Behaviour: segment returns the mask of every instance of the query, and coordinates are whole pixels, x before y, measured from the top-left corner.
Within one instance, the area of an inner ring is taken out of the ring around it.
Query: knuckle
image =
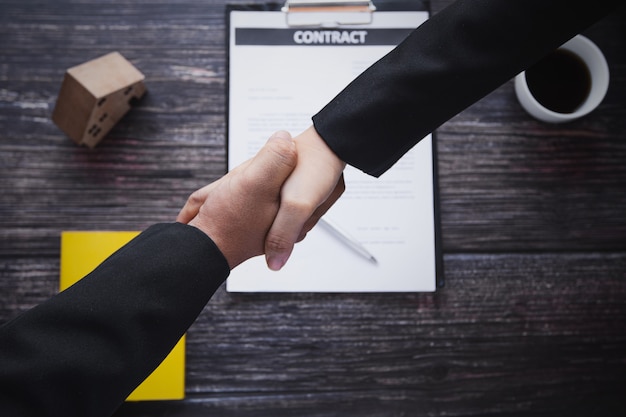
[[[199,190],[197,190],[192,193],[189,196],[187,200],[187,204],[192,205],[199,205],[202,203],[202,199]]]
[[[307,201],[303,199],[283,197],[280,203],[280,211],[284,213],[288,217],[297,220],[301,219],[302,223],[311,216],[318,206],[311,201]]]
[[[295,146],[291,143],[287,141],[283,140],[275,140],[268,143],[268,150],[275,154],[277,163],[283,165],[291,167],[295,167],[297,160],[297,156]]]
[[[289,239],[284,236],[276,234],[269,234],[266,238],[265,247],[266,252],[283,252],[289,250],[293,246],[295,242],[290,241]]]

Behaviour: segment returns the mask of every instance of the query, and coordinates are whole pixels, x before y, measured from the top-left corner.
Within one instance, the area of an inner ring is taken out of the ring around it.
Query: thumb
[[[280,197],[280,189],[295,167],[297,163],[297,157],[296,146],[288,132],[284,131],[278,131],[271,136],[263,147],[246,166],[246,176],[256,184],[258,197],[273,201],[279,201]]]
[[[303,226],[310,216],[308,213],[301,212],[296,208],[295,210],[284,202],[281,202],[280,208],[266,237],[265,245],[266,263],[271,270],[278,271],[285,265],[293,250],[295,243],[300,240],[303,228]]]
[[[269,268],[273,270],[279,270],[285,265],[291,254],[294,248],[295,243],[301,241],[323,215],[339,198],[345,190],[345,182],[342,174],[330,195],[311,213],[306,204],[302,205],[282,195],[282,200],[278,212],[270,229],[267,234],[265,244],[266,262]]]

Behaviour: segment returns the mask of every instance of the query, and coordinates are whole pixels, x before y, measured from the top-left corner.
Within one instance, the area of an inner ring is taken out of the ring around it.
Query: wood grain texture
[[[615,416],[625,412],[626,361],[624,357],[626,314],[626,253],[543,254],[448,255],[444,258],[447,280],[446,289],[433,294],[230,294],[220,289],[187,334],[187,399],[181,403],[126,404],[118,415],[173,415],[173,409],[187,415],[261,416],[266,415],[354,415],[377,416],[430,415],[595,415],[588,412],[607,409]],[[55,291],[58,278],[58,261],[43,258],[28,260],[5,260],[0,268],[0,278],[12,295],[0,313],[15,312],[37,303]]]
[[[623,250],[626,245],[626,200],[626,108],[623,101],[626,96],[626,14],[623,9],[583,33],[599,45],[610,63],[611,79],[609,91],[601,106],[587,117],[562,125],[552,125],[537,121],[526,115],[515,98],[513,83],[509,82],[438,129],[441,210],[444,246],[447,251]]]
[[[118,416],[485,416],[626,416],[626,127],[626,15],[623,8],[585,32],[606,54],[612,72],[609,93],[599,109],[584,119],[562,126],[547,125],[530,119],[518,105],[510,82],[443,125],[437,132],[440,204],[446,286],[434,294],[288,294],[236,295],[220,290],[188,333],[187,399],[183,402],[126,404]],[[108,0],[58,0],[53,2],[0,0],[0,323],[55,294],[58,284],[60,231],[81,229],[140,230],[155,222],[172,221],[190,192],[225,173],[226,67],[224,0]],[[65,69],[117,49],[146,75],[147,95],[94,150],[75,146],[50,120]],[[434,13],[453,1],[432,0]]]

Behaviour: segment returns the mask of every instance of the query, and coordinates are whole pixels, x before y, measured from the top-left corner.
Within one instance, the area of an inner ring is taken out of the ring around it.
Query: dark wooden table
[[[295,294],[233,295],[220,290],[187,334],[187,399],[181,402],[126,404],[118,416],[487,416],[626,416],[626,13],[621,9],[585,32],[606,54],[611,69],[611,85],[605,101],[592,115],[565,125],[549,125],[530,119],[516,103],[511,81],[438,129],[438,160],[445,287],[433,294]],[[58,291],[60,231],[73,229],[140,230],[155,222],[172,221],[191,191],[221,176],[225,170],[225,85],[226,73],[224,0],[113,0],[107,1],[67,0],[0,0],[0,322],[4,322]],[[78,147],[55,127],[50,118],[65,69],[117,49],[146,74],[149,94],[95,150]],[[434,14],[450,1],[432,0]]]

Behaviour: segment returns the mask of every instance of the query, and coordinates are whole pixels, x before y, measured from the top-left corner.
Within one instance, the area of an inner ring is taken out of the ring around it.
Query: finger
[[[265,244],[266,262],[269,268],[276,271],[281,269],[289,258],[293,250],[295,243],[301,240],[303,229],[313,214],[327,201],[330,204],[321,209],[322,213],[326,211],[342,193],[344,188],[342,175],[340,180],[322,203],[320,205],[297,198],[291,200],[283,194],[279,210],[267,235]],[[331,198],[334,193],[339,193]]]
[[[297,156],[296,147],[289,133],[285,131],[278,131],[271,136],[263,147],[246,167],[245,174],[250,181],[254,181],[259,198],[265,198],[269,200],[278,200],[280,195],[280,189],[295,167],[297,163]]]
[[[193,192],[188,198],[185,204],[179,213],[176,220],[178,222],[186,224],[194,218],[198,213],[201,207],[209,193],[209,190],[212,184],[210,184],[202,188]]]
[[[298,240],[303,225],[310,216],[311,212],[307,208],[297,204],[290,204],[281,200],[280,208],[266,237],[265,245],[266,263],[271,270],[277,271],[281,269],[287,261],[293,250],[294,245]]]
[[[185,204],[178,214],[175,221],[186,224],[198,215],[200,209],[204,203],[212,188],[211,183],[191,193]],[[262,148],[261,152],[266,152],[265,158],[269,158],[271,153],[275,152],[279,154],[279,158],[288,164],[292,163],[291,159],[296,157],[289,154],[296,151],[288,150],[280,150],[281,143]],[[277,140],[291,142],[292,140],[290,134],[284,131],[280,131],[273,134],[268,141]],[[229,172],[243,171],[251,164],[252,158],[239,165]],[[251,173],[251,180],[254,180],[255,172],[260,171],[261,174],[266,174],[262,167],[257,166],[257,171]],[[295,166],[295,161],[292,162]]]
[[[298,238],[298,242],[302,241],[306,236],[306,235],[318,222],[321,217],[332,207],[345,191],[345,183],[342,173],[335,188],[330,195],[327,200],[322,203],[314,212],[304,225],[302,230]]]

